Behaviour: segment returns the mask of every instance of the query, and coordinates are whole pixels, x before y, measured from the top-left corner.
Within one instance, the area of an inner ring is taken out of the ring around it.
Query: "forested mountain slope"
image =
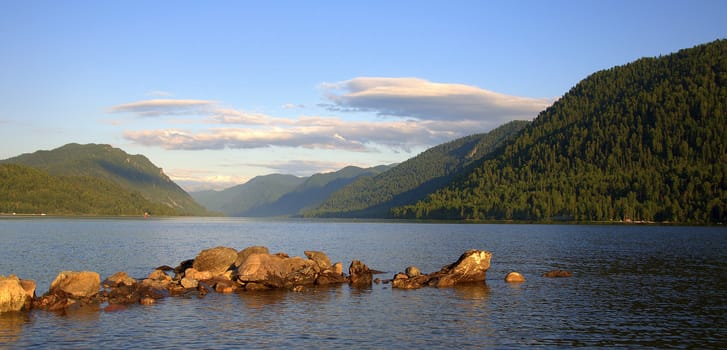
[[[137,192],[128,191],[112,181],[98,177],[84,176],[53,176],[41,170],[18,164],[0,164],[0,213],[9,214],[88,215],[121,215],[140,216],[147,212],[156,215],[175,215],[177,211],[165,205],[149,201]]]
[[[389,217],[391,208],[413,203],[449,182],[457,173],[486,156],[527,125],[527,121],[513,121],[484,134],[475,134],[433,147],[385,172],[373,177],[363,177],[334,193],[319,207],[305,214],[309,216],[334,217]]]
[[[190,196],[144,156],[140,155],[130,155],[122,150],[109,145],[93,144],[82,145],[73,143],[48,151],[42,151],[26,154],[0,161],[2,163],[26,165],[46,172],[51,175],[68,177],[79,176],[84,176],[109,180],[130,191],[137,192],[149,201],[163,204],[173,209],[175,213],[183,215],[197,215],[206,213],[205,209],[193,200]]]
[[[416,204],[395,209],[397,217],[458,219],[583,220],[605,221],[618,220],[664,221],[693,223],[726,222],[727,215],[727,40],[719,40],[658,58],[643,58],[632,63],[598,72],[581,81],[558,101],[539,115],[519,136],[496,157],[485,161],[465,177],[434,193]]]

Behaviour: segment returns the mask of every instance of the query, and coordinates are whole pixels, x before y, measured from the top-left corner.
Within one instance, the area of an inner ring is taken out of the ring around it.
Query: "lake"
[[[343,286],[309,289],[299,293],[282,291],[166,298],[150,306],[134,305],[121,312],[79,311],[63,314],[41,311],[0,315],[0,348],[198,348],[202,349],[257,348],[555,348],[585,347],[724,348],[727,343],[727,228],[631,225],[558,225],[468,224],[206,218],[126,219],[4,218],[0,220],[0,275],[13,274],[36,281],[38,295],[45,293],[54,277],[62,270],[93,270],[105,278],[120,270],[142,279],[159,265],[175,266],[206,248],[228,246],[239,250],[252,245],[266,245],[271,251],[303,256],[305,250],[325,251],[333,262],[343,261],[345,271],[353,258],[361,260],[371,268],[388,272],[377,277],[385,279],[413,264],[427,274],[457,260],[464,251],[474,248],[491,251],[493,255],[486,283],[443,289],[396,290],[383,283],[362,290]],[[553,268],[573,271],[573,278],[548,279],[539,276]],[[505,284],[504,277],[509,271],[520,271],[528,280],[521,284]]]

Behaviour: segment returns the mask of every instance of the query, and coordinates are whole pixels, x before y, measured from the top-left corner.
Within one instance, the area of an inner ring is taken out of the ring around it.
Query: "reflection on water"
[[[109,312],[88,309],[70,310],[63,314],[39,311],[0,315],[0,348],[202,348],[206,349],[247,348],[538,348],[587,347],[625,348],[642,347],[721,348],[727,341],[723,318],[727,313],[727,229],[720,227],[501,225],[469,225],[215,219],[133,220],[100,220],[35,219],[29,220],[0,220],[0,275],[14,274],[37,281],[40,295],[60,270],[95,270],[105,277],[122,270],[133,276],[146,276],[154,266],[173,265],[195,256],[202,249],[222,245],[240,249],[253,245],[266,245],[272,250],[300,256],[304,250],[320,250],[346,265],[354,258],[383,271],[400,271],[404,266],[417,265],[425,272],[436,271],[470,248],[485,249],[494,253],[486,282],[441,289],[396,290],[384,284],[358,289],[347,285],[305,289],[299,293],[275,291],[168,298],[150,306],[130,305],[125,311]],[[575,277],[562,279],[540,278],[542,272],[557,268],[571,270]],[[528,279],[523,283],[504,283],[505,274],[515,269]]]
[[[0,347],[1,349],[3,344],[9,344],[18,340],[21,334],[24,325],[30,322],[30,313],[14,312],[0,314]]]

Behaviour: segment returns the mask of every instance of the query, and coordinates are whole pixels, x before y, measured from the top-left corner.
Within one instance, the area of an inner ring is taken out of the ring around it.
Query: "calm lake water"
[[[724,348],[727,344],[727,228],[618,225],[494,225],[199,218],[165,219],[30,219],[0,218],[0,275],[14,274],[37,281],[39,294],[45,293],[54,277],[62,270],[93,270],[104,278],[120,270],[140,279],[160,265],[173,266],[207,248],[224,245],[238,249],[261,244],[273,251],[302,256],[304,250],[325,251],[333,261],[343,261],[346,270],[352,259],[359,259],[372,268],[389,272],[378,277],[385,279],[413,264],[428,274],[456,260],[462,252],[472,248],[488,250],[494,254],[486,283],[447,289],[392,290],[386,283],[361,290],[345,286],[311,289],[300,293],[274,292],[168,298],[150,306],[134,305],[121,312],[77,311],[63,315],[42,311],[0,315],[0,348],[291,348],[556,348],[585,347]],[[547,279],[539,276],[550,269],[566,269],[575,273],[573,278]],[[509,271],[520,271],[528,280],[521,284],[507,284],[502,280]]]

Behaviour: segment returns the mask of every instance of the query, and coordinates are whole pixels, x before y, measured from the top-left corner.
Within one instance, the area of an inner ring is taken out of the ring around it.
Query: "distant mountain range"
[[[145,157],[141,155],[130,155],[119,149],[108,145],[90,144],[69,144],[53,150],[30,153],[0,161],[0,164],[15,164],[23,167],[4,167],[4,174],[8,177],[1,182],[7,186],[3,195],[8,199],[12,194],[16,199],[16,204],[7,204],[0,208],[0,212],[20,212],[24,211],[13,207],[35,206],[24,202],[36,201],[36,210],[50,213],[79,214],[128,215],[140,215],[147,211],[167,215],[203,215],[208,212]],[[34,194],[63,187],[79,194],[86,192],[93,193],[92,197],[66,198],[61,201],[54,199],[49,193],[45,193],[43,199],[12,192],[9,184],[28,186],[37,190]],[[83,209],[73,201],[94,200],[98,203],[85,203],[90,209]],[[31,178],[20,177],[21,173],[32,174]],[[94,210],[93,207],[106,207],[106,210]],[[109,204],[100,200],[106,200],[119,202]],[[123,198],[136,198],[140,201],[130,201]],[[125,209],[114,210],[115,207]],[[26,167],[37,171],[30,171]]]
[[[727,40],[720,40],[656,58],[644,58],[628,64],[597,72],[583,80],[531,122],[513,121],[486,133],[467,136],[432,148],[400,164],[369,168],[347,167],[334,172],[304,177],[279,174],[259,176],[246,183],[220,191],[204,191],[187,194],[144,156],[128,154],[111,146],[70,144],[51,151],[40,151],[0,161],[0,213],[19,212],[108,215],[137,215],[141,210],[168,215],[209,215],[199,202],[211,211],[231,216],[286,216],[476,220],[566,221],[716,223],[727,222]]]
[[[317,207],[333,193],[356,179],[375,175],[388,170],[392,166],[379,166],[365,169],[353,166],[349,166],[335,172],[315,174],[309,177],[298,177],[290,175],[275,174],[255,177],[246,183],[220,191],[203,191],[190,193],[196,200],[210,210],[232,216],[268,217],[273,216],[297,216],[308,210]]]

